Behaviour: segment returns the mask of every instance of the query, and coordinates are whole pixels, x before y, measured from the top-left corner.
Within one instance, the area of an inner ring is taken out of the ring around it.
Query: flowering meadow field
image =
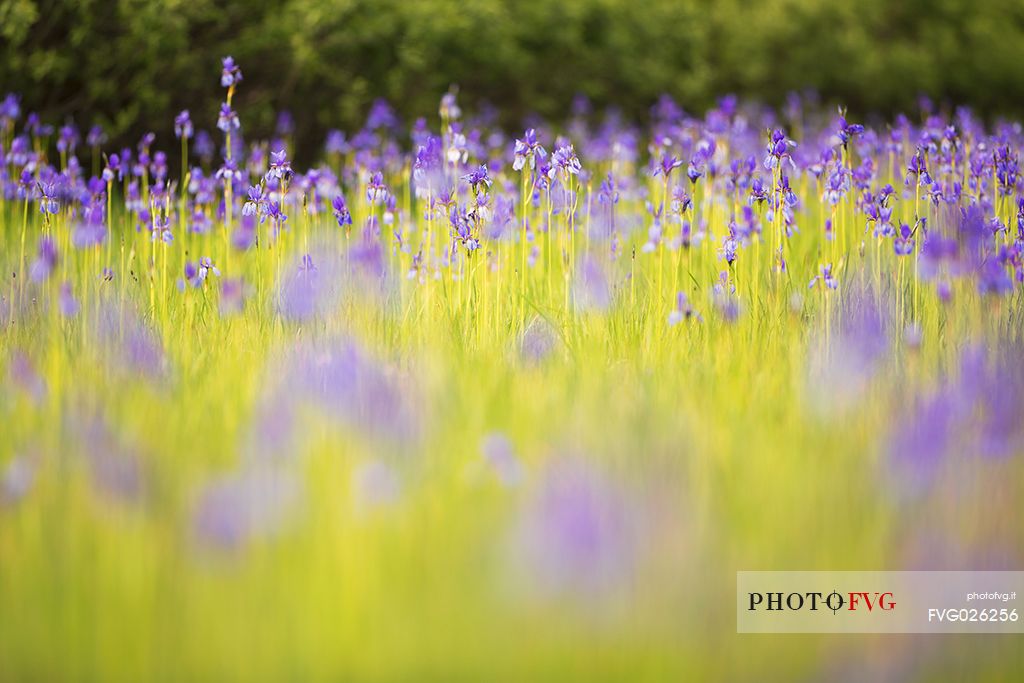
[[[867,126],[796,95],[779,111],[728,96],[703,115],[686,112],[666,96],[641,128],[579,100],[563,121],[535,120],[526,131],[503,132],[489,112],[462,111],[455,91],[441,97],[439,113],[406,125],[380,100],[357,132],[330,131],[317,164],[292,164],[293,119],[283,111],[272,140],[249,140],[234,95],[248,84],[238,63],[223,59],[221,110],[181,112],[160,147],[152,134],[128,150],[108,146],[102,129],[40,121],[11,93],[0,105],[0,681],[504,680],[1001,681],[1024,675],[1019,636],[760,636],[736,634],[737,569],[1018,569],[1024,556],[1021,497],[1024,492],[1024,178],[1018,165],[1024,132],[1017,122],[983,122],[967,109],[921,110]]]

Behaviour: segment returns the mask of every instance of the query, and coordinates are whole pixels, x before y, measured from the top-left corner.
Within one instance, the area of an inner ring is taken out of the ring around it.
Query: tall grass
[[[965,191],[934,202],[903,172],[921,133],[942,129],[945,120],[905,126],[888,152],[872,130],[840,152],[829,117],[802,116],[795,165],[767,169],[762,160],[770,112],[724,110],[725,128],[679,115],[656,123],[648,152],[637,154],[631,128],[573,123],[561,142],[545,127],[542,143],[576,142],[583,172],[512,170],[512,141],[466,143],[459,135],[497,132],[448,112],[436,139],[441,157],[389,152],[390,135],[334,152],[316,169],[275,180],[259,157],[288,143],[251,147],[234,184],[201,184],[215,170],[189,160],[184,188],[147,164],[89,190],[71,155],[49,168],[47,139],[35,135],[30,163],[6,162],[8,190],[0,210],[0,257],[7,275],[0,304],[0,466],[0,680],[727,680],[1004,678],[1024,665],[1012,638],[741,637],[735,633],[735,572],[740,569],[1011,569],[1021,561],[1021,292],[1010,250],[1017,242],[1014,193],[1000,194],[994,166],[974,176],[968,163],[1021,134],[963,127],[948,165],[931,156],[933,180]],[[894,185],[892,225],[919,226],[911,255],[902,256],[866,222],[864,195]],[[98,196],[103,239],[77,248],[73,242]],[[875,167],[829,203],[829,174],[856,171],[870,158]],[[262,205],[250,216],[241,207],[252,184],[264,186],[287,220]],[[969,206],[1007,227],[974,239]],[[681,166],[652,175],[664,156],[694,158],[695,182]],[[957,245],[954,258],[935,262],[927,251],[943,236]],[[751,176],[734,184],[728,166],[756,154]],[[54,240],[57,257],[50,271],[36,252],[43,236]],[[1012,283],[998,294],[986,287],[993,262]],[[330,204],[341,193],[353,223],[339,226]],[[487,162],[491,187],[460,179]],[[57,182],[57,212],[43,213],[49,183]],[[751,178],[763,180],[769,198],[751,199]],[[785,216],[784,177],[799,200]],[[371,200],[377,171],[390,199]],[[739,247],[731,264],[722,251],[730,233]],[[830,150],[823,173],[813,168],[818,150]]]

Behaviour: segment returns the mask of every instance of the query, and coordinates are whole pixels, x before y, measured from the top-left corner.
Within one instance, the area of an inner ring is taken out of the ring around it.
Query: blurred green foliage
[[[80,124],[103,123],[115,137],[125,141],[148,129],[169,137],[174,113],[189,107],[199,127],[213,128],[219,97],[219,57],[232,53],[246,73],[237,101],[248,134],[265,134],[272,128],[275,108],[289,108],[296,118],[299,146],[308,151],[320,143],[327,127],[358,127],[374,97],[387,97],[404,116],[436,114],[438,98],[452,83],[459,84],[465,104],[486,100],[498,106],[506,123],[518,125],[526,112],[563,116],[574,94],[585,93],[599,105],[613,102],[629,116],[642,117],[659,93],[671,93],[688,109],[700,110],[724,92],[735,92],[778,104],[790,89],[813,88],[857,112],[911,110],[920,92],[953,103],[968,103],[984,114],[1019,113],[1024,109],[1024,3],[1019,0],[860,0],[851,3],[832,0],[558,0],[169,0],[0,0],[0,89],[23,93],[25,106],[59,122],[73,116]]]

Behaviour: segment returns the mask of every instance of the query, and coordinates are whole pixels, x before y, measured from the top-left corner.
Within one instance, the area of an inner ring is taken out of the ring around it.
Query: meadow
[[[329,133],[319,162],[301,170],[289,160],[294,120],[283,111],[272,140],[249,140],[233,99],[249,82],[229,57],[219,75],[226,99],[219,112],[181,112],[163,150],[147,135],[134,149],[110,149],[101,130],[52,125],[24,111],[14,94],[0,102],[0,679],[13,681],[354,680],[1001,680],[1024,673],[1024,655],[1015,636],[759,636],[735,634],[735,571],[743,569],[1017,569],[1022,561],[1024,205],[1019,122],[984,123],[968,110],[921,110],[869,128],[794,96],[781,112],[728,96],[699,116],[663,97],[642,128],[579,101],[568,116],[507,135],[486,112],[463,112],[454,91],[442,96],[438,113],[404,126],[385,102],[375,103],[360,131]]]

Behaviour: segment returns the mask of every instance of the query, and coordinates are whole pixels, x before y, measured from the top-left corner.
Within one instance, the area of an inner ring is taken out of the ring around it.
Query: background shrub
[[[853,2],[806,0],[558,0],[476,0],[464,3],[437,0],[0,0],[0,88],[23,93],[25,107],[59,123],[71,116],[81,125],[101,122],[118,142],[130,141],[148,129],[169,137],[174,113],[189,107],[198,125],[212,129],[219,97],[219,56],[233,54],[247,76],[237,100],[247,132],[262,136],[272,129],[276,108],[289,108],[295,115],[299,152],[317,151],[327,127],[356,128],[375,97],[387,97],[403,116],[436,115],[438,98],[452,84],[459,84],[466,105],[485,100],[497,106],[506,124],[518,126],[526,112],[563,116],[576,92],[587,95],[599,106],[613,102],[629,117],[642,118],[659,93],[672,93],[687,109],[699,111],[724,92],[737,92],[778,105],[789,90],[812,88],[860,113],[913,109],[918,94],[973,106],[984,115],[1020,114],[1024,106],[1024,5],[1018,0],[860,0]]]

